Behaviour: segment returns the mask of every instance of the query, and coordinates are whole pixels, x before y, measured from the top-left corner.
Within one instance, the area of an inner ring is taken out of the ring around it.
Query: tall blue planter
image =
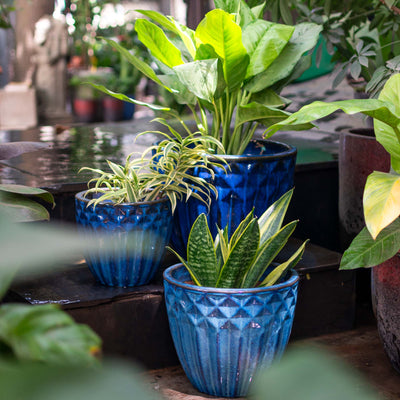
[[[201,392],[220,397],[236,397],[245,396],[256,373],[261,369],[269,367],[273,361],[280,358],[288,342],[292,326],[296,304],[299,276],[294,270],[286,281],[269,287],[242,289],[220,289],[196,286],[190,283],[190,276],[183,264],[177,264],[164,271],[165,298],[171,333],[179,359],[186,374],[193,385]]]
[[[215,175],[213,179],[209,173],[200,169],[194,173],[212,182],[218,191],[218,198],[213,198],[210,209],[203,203],[193,198],[186,202],[178,202],[174,217],[174,226],[171,240],[173,248],[183,256],[186,252],[186,246],[191,227],[199,214],[206,212],[211,233],[215,237],[217,231],[216,224],[223,229],[227,224],[229,228],[229,237],[248,213],[254,208],[256,216],[260,216],[267,208],[294,186],[294,172],[297,150],[292,146],[278,142],[266,140],[258,140],[250,143],[243,155],[238,156],[230,155],[223,156],[230,167],[226,174],[222,168],[212,167]]]
[[[92,273],[102,285],[123,287],[146,285],[154,276],[159,266],[165,251],[165,247],[169,242],[172,230],[173,220],[170,201],[166,198],[150,202],[130,203],[115,205],[109,202],[101,203],[95,207],[87,205],[91,197],[84,198],[85,190],[75,195],[76,220],[81,233],[90,235],[98,238],[98,249],[88,251],[85,255],[86,261]],[[108,248],[106,253],[103,249],[106,240]]]

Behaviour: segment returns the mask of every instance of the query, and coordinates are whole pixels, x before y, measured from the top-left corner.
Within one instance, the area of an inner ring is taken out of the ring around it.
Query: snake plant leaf
[[[303,107],[298,111],[289,116],[285,121],[279,122],[268,129],[265,136],[269,137],[279,130],[292,130],[299,126],[306,124],[329,115],[338,110],[341,110],[350,115],[358,113],[362,113],[375,119],[383,121],[387,124],[393,126],[398,126],[400,123],[400,116],[396,114],[393,104],[377,99],[357,99],[353,100],[347,100],[328,103],[317,101]]]
[[[232,236],[229,243],[229,247],[233,247],[241,236],[247,227],[254,218],[254,207],[245,218],[241,222],[232,235]]]
[[[48,304],[34,307],[20,304],[4,304],[0,309],[0,342],[6,344],[19,359],[47,362],[62,365],[79,365],[88,365],[97,363],[94,357],[100,350],[101,340],[87,325],[77,325],[70,316],[55,305]]]
[[[287,272],[294,268],[301,259],[305,249],[305,246],[308,240],[303,243],[295,253],[285,262],[274,268],[261,283],[259,286],[263,287],[266,286],[271,286],[277,283],[281,277],[285,276]]]
[[[364,215],[367,227],[374,240],[380,232],[400,215],[400,175],[375,171],[368,176],[363,197]]]
[[[260,248],[254,260],[248,269],[241,283],[241,287],[254,287],[261,278],[270,264],[282,249],[295,229],[298,221],[293,221],[281,229],[274,235],[267,240]]]
[[[230,245],[228,259],[222,267],[217,282],[216,287],[225,288],[229,288],[240,287],[243,276],[256,254],[259,244],[259,228],[257,220],[253,219],[247,226],[240,237],[238,238],[233,246]]]
[[[340,269],[344,270],[351,269],[372,267],[380,264],[395,255],[400,250],[400,219],[396,219],[390,225],[380,232],[375,241],[365,226],[352,242],[348,249],[345,251],[341,260]]]
[[[250,79],[245,86],[245,89],[250,92],[255,93],[269,87],[288,76],[293,70],[303,54],[315,47],[318,40],[319,34],[322,29],[320,25],[309,23],[301,23],[296,25],[293,34],[285,47],[271,65],[264,71]]]
[[[213,59],[209,60],[199,60],[181,65],[173,68],[179,79],[188,90],[196,96],[211,103],[222,94],[225,87],[225,83],[223,77],[223,73],[221,69],[220,62],[218,59]]]
[[[232,15],[220,9],[214,9],[208,13],[198,26],[195,32],[195,37],[199,44],[210,44],[218,55],[223,61],[223,71],[225,81],[230,92],[239,89],[246,74],[247,67],[249,62],[249,57],[242,42],[242,32],[240,26],[235,23]]]
[[[188,240],[187,259],[187,263],[190,273],[194,275],[198,280],[200,285],[205,286],[215,286],[217,279],[217,260],[212,236],[207,223],[207,218],[203,212],[195,221],[191,229]]]
[[[266,70],[279,55],[285,47],[293,34],[295,27],[286,25],[273,23],[262,19],[254,21],[243,29],[243,37],[242,35],[243,44],[250,56],[250,60],[246,74],[246,80]]]
[[[260,229],[260,244],[262,245],[270,238],[278,232],[281,228],[285,215],[293,194],[293,189],[291,189],[282,196],[276,201],[260,216],[258,221]]]
[[[400,173],[400,122],[388,121],[389,124],[382,121],[374,120],[374,129],[377,140],[389,153],[391,157],[391,167],[398,173]],[[392,104],[397,115],[400,116],[400,74],[395,74],[386,83],[379,96],[380,100],[388,102]]]
[[[155,58],[170,68],[184,63],[182,59],[181,51],[169,40],[163,30],[153,23],[145,19],[137,19],[135,25],[135,29],[138,35],[138,39],[147,47]]]
[[[158,78],[156,74],[150,66],[139,58],[134,55],[118,43],[113,40],[105,38],[101,38],[105,41],[118,52],[136,68],[141,72],[148,78],[153,81],[165,88],[166,90],[170,91],[170,89],[162,84],[162,83]],[[124,100],[126,99],[121,99]],[[125,100],[128,101],[130,100]]]
[[[173,17],[169,16],[168,17],[156,11],[150,10],[144,10],[140,9],[135,11],[151,19],[156,22],[164,28],[174,33],[179,36],[189,52],[194,59],[196,51],[194,39],[194,31],[182,25],[175,21]]]

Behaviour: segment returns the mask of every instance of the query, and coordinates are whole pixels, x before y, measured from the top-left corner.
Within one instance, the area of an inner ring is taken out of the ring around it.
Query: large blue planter
[[[280,358],[288,342],[292,326],[297,298],[298,275],[294,270],[289,279],[282,283],[266,288],[234,289],[220,289],[196,286],[190,283],[190,275],[181,263],[164,270],[165,297],[170,328],[178,356],[185,372],[192,384],[201,392],[220,397],[235,397],[246,396],[253,378],[258,370],[270,366],[273,360]]]
[[[218,191],[218,198],[213,198],[209,211],[205,204],[193,198],[186,202],[178,202],[174,217],[174,226],[171,240],[173,248],[182,255],[186,254],[186,246],[191,227],[199,214],[206,212],[211,233],[215,237],[217,230],[216,225],[222,228],[228,225],[229,238],[239,224],[254,207],[256,216],[260,216],[267,208],[294,186],[294,172],[297,150],[292,146],[278,142],[266,140],[258,140],[250,143],[244,154],[239,156],[229,155],[223,156],[230,167],[226,174],[222,168],[212,167],[215,175],[213,179],[209,173],[201,169],[194,173],[212,182]]]
[[[100,203],[95,207],[86,205],[92,197],[84,198],[84,191],[75,195],[76,221],[81,232],[98,237],[99,244],[98,249],[89,251],[85,255],[86,262],[94,276],[101,284],[122,287],[143,285],[149,282],[154,276],[159,266],[165,251],[165,247],[169,242],[173,221],[170,202],[167,198],[151,202],[131,203],[116,205],[109,203]],[[108,246],[107,253],[103,250],[105,240]]]

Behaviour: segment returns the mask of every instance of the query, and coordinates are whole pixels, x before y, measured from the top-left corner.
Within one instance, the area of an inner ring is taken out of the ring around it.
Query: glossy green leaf
[[[318,40],[318,36],[322,28],[321,26],[310,23],[303,23],[296,25],[293,34],[288,43],[273,63],[264,71],[250,79],[248,83],[245,85],[245,89],[253,93],[258,92],[280,81],[289,75],[290,75],[293,70],[302,56],[304,54],[315,46]]]
[[[50,304],[32,307],[28,305],[14,304],[3,304],[0,309],[0,341],[7,345],[18,359],[37,361],[63,365],[68,364],[92,364],[96,361],[94,357],[100,350],[101,340],[88,326],[76,324],[72,318],[55,305]]]
[[[231,14],[238,14],[236,18],[237,20],[236,22],[242,27],[246,26],[253,21],[255,17],[252,11],[248,5],[244,0],[214,0],[216,8],[221,9]]]
[[[253,7],[251,9],[252,12],[256,19],[257,18],[262,18],[264,13],[264,10],[266,5],[266,1],[265,1],[260,4]]]
[[[260,216],[258,221],[260,229],[260,245],[264,244],[267,240],[278,232],[281,228],[285,215],[293,194],[293,189],[291,189],[282,196],[276,201]]]
[[[350,115],[358,113],[361,113],[386,122],[388,124],[396,126],[400,123],[400,116],[397,115],[393,106],[391,103],[375,99],[366,99],[360,100],[356,99],[327,103],[317,101],[303,107],[298,112],[294,113],[284,121],[278,123],[269,128],[265,137],[269,137],[279,130],[292,130],[299,126],[324,117],[331,114],[337,110],[341,110]]]
[[[259,374],[252,385],[249,397],[259,400],[286,400],[290,399],[301,400],[377,400],[381,399],[376,390],[371,387],[367,379],[360,376],[360,374],[346,363],[342,361],[334,354],[329,353],[320,346],[313,346],[309,348],[294,346],[286,352],[281,360]]]
[[[119,53],[123,57],[137,69],[142,73],[148,78],[153,81],[162,86],[167,90],[170,91],[169,87],[165,87],[159,79],[156,74],[150,66],[145,62],[131,53],[121,45],[111,39],[103,38],[104,42],[105,41]],[[134,100],[127,97],[125,98],[119,98],[121,99],[136,104]],[[112,91],[107,91],[110,93],[104,92],[111,95]],[[140,102],[136,103],[140,105]]]
[[[340,269],[351,269],[372,267],[380,264],[395,255],[400,250],[400,219],[397,219],[382,231],[379,234],[374,241],[367,228],[363,228],[361,232],[355,237],[350,246],[344,253],[340,265]]]
[[[240,87],[246,73],[249,57],[242,43],[242,32],[240,26],[235,23],[232,16],[224,11],[219,9],[215,9],[206,14],[206,17],[201,21],[196,30],[195,37],[200,43],[211,45],[223,62],[224,79],[230,92]]]
[[[382,144],[384,148],[388,151],[391,156],[391,167],[398,173],[400,173],[400,123],[392,120],[391,118],[386,121],[380,121],[374,120],[374,128],[377,141]],[[400,74],[395,74],[386,83],[379,96],[380,100],[388,102],[394,107],[396,113],[400,118]]]
[[[22,185],[10,184],[0,184],[0,192],[4,192],[17,194],[33,196],[41,199],[50,204],[54,204],[54,198],[52,194],[45,190],[38,188],[31,187]]]
[[[307,241],[305,241],[293,255],[285,262],[279,265],[270,272],[265,279],[261,282],[260,286],[271,286],[277,283],[281,277],[285,276],[287,272],[294,268],[301,259],[303,255]]]
[[[253,287],[257,284],[268,267],[273,260],[283,248],[296,227],[298,221],[293,221],[282,228],[274,235],[261,245],[254,260],[247,271],[245,277],[241,283],[241,287]]]
[[[48,211],[44,206],[29,198],[25,196],[20,194],[10,193],[2,193],[0,197],[0,207],[2,211],[11,219],[16,222],[25,222],[40,221],[49,220],[50,216]]]
[[[205,214],[200,214],[197,218],[192,227],[188,238],[187,263],[189,269],[198,280],[201,286],[215,286],[217,279],[217,261],[212,236],[210,232]]]
[[[211,103],[222,94],[225,87],[225,83],[223,77],[222,69],[219,67],[220,63],[218,59],[212,59],[210,60],[199,60],[176,67],[174,69],[179,79],[186,88],[196,96]]]
[[[237,113],[236,125],[239,126],[252,121],[257,121],[261,122],[264,126],[268,127],[282,121],[286,120],[290,114],[290,113],[280,109],[260,104],[260,103],[253,102],[239,107]],[[309,124],[310,128],[314,125]]]
[[[65,366],[53,365],[45,365],[41,363],[18,363],[4,362],[0,363],[0,377],[1,397],[5,400],[82,400],[109,400],[114,398],[120,400],[131,400],[135,399],[146,400],[160,400],[161,396],[147,384],[144,381],[143,376],[144,372],[126,362],[105,360],[98,368],[89,368],[82,365]]]
[[[247,52],[250,56],[250,60],[245,77],[247,79],[256,75],[266,70],[279,55],[288,43],[294,31],[294,27],[281,24],[277,24],[263,20],[257,20],[246,26],[243,32],[242,40]]]
[[[383,229],[400,216],[400,176],[398,175],[374,171],[367,179],[363,197],[364,215],[367,227],[373,238],[375,239],[379,233]]]
[[[256,254],[259,244],[259,228],[257,220],[253,219],[247,226],[241,235],[236,241],[234,245],[230,247],[230,252],[227,260],[221,269],[217,282],[216,287],[227,288],[231,288],[240,287],[243,277],[243,275]]]
[[[274,91],[270,89],[266,89],[262,92],[254,93],[251,97],[249,103],[256,103],[275,108],[281,109],[285,107],[291,103],[292,101],[279,95]]]
[[[186,104],[195,105],[197,102],[197,98],[193,93],[189,91],[182,81],[174,74],[167,75],[159,75],[159,78],[163,84],[173,89],[172,93],[174,97],[179,104]]]
[[[137,19],[135,23],[135,29],[138,35],[138,39],[147,47],[155,58],[170,68],[184,63],[183,62],[181,52],[167,37],[162,29],[153,23],[145,19]]]

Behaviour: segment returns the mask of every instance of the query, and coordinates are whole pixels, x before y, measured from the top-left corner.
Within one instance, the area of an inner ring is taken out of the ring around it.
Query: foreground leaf
[[[372,237],[366,227],[358,234],[352,242],[349,248],[345,251],[341,260],[340,269],[347,269],[366,268],[376,266],[394,256],[400,250],[400,220],[396,219],[394,222],[382,231],[380,233],[375,240]]]
[[[100,352],[101,340],[87,325],[77,325],[70,316],[56,306],[51,304],[38,306],[15,304],[4,304],[0,309],[0,341],[8,346],[17,358],[23,360],[41,361],[61,365],[70,364],[91,365],[97,360],[93,357]]]
[[[400,215],[400,176],[398,175],[375,171],[368,176],[364,192],[363,198],[364,214],[367,227],[374,240],[380,232]]]

